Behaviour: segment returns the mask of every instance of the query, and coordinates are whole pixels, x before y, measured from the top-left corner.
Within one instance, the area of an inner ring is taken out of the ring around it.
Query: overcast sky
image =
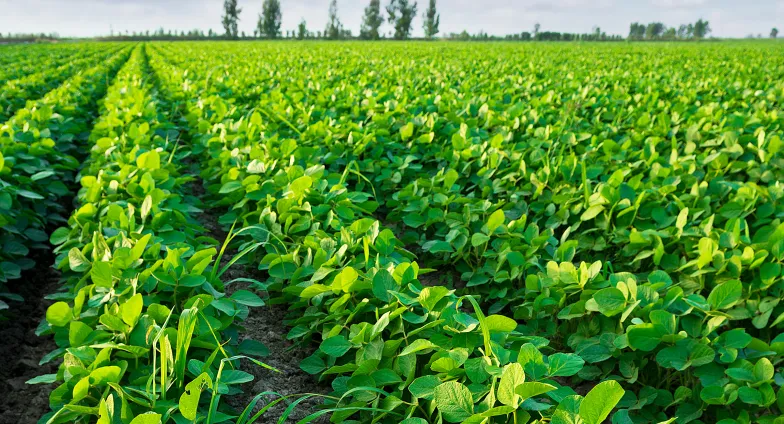
[[[480,30],[500,35],[531,30],[536,22],[541,23],[542,30],[566,32],[590,32],[595,25],[610,34],[628,34],[629,24],[634,21],[660,21],[671,27],[694,21],[702,17],[710,21],[714,37],[743,37],[752,33],[767,36],[774,25],[784,31],[784,0],[437,0],[441,16],[441,34],[466,30],[474,34]],[[110,26],[116,32],[154,30],[160,27],[173,30],[210,29],[222,32],[220,22],[223,0],[0,0],[0,32],[56,32],[63,36],[88,36],[109,34]],[[329,0],[282,0],[283,31],[295,29],[300,20],[305,18],[311,31],[324,30]],[[359,32],[364,7],[370,0],[338,0],[340,20],[355,34]],[[238,0],[242,9],[240,31],[253,33],[263,0]],[[422,15],[429,0],[419,0],[419,13],[414,23],[415,35],[422,35]],[[390,25],[384,24],[384,32],[390,32]]]

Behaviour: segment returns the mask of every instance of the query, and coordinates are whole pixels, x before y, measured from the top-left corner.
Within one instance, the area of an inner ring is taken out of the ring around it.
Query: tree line
[[[628,38],[631,40],[683,40],[704,39],[710,34],[712,30],[707,20],[700,19],[695,23],[682,24],[678,27],[668,27],[664,24],[660,22],[652,22],[646,25],[636,22],[631,24]]]
[[[295,31],[288,31],[284,34],[281,30],[282,12],[280,0],[263,0],[262,9],[252,36],[256,38],[276,39],[281,38],[312,39],[316,38],[334,40],[355,38],[351,30],[345,27],[339,19],[337,0],[331,0],[328,9],[328,21],[323,31],[309,29],[304,18]],[[371,0],[365,9],[361,28],[357,38],[371,40],[384,38],[381,28],[385,21],[393,26],[392,38],[401,40],[410,38],[412,31],[413,21],[417,14],[417,3],[409,0],[390,0],[382,12],[381,0]],[[237,29],[241,11],[237,4],[238,0],[225,0],[222,21],[225,37],[231,39],[245,38]],[[429,0],[429,4],[423,15],[424,21],[423,27],[426,38],[434,38],[439,32],[440,16],[437,11],[436,0]]]

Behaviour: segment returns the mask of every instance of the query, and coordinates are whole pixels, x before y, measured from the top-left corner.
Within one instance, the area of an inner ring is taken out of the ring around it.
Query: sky
[[[709,21],[715,37],[744,37],[750,34],[768,35],[774,26],[784,31],[784,0],[437,0],[441,21],[441,35],[466,30],[471,33],[482,31],[496,35],[530,31],[539,22],[542,30],[585,33],[597,26],[609,34],[627,35],[630,22],[660,21],[669,26],[676,26],[703,18]],[[111,29],[115,32],[155,30],[160,27],[173,30],[208,29],[223,32],[220,21],[224,0],[0,0],[0,31],[4,33],[56,32],[63,36],[83,37],[109,34]],[[305,19],[310,31],[323,30],[326,25],[329,0],[282,0],[282,31],[294,30],[301,19]],[[359,32],[364,8],[370,0],[338,0],[339,18],[355,35]],[[263,0],[238,0],[242,9],[239,31],[253,33]],[[422,36],[422,16],[429,0],[418,0],[418,15],[414,22],[414,36]],[[381,29],[388,33],[392,26],[385,24]],[[389,0],[382,0],[383,7]]]

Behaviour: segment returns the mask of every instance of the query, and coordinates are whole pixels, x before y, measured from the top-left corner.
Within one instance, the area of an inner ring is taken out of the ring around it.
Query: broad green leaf
[[[597,384],[594,388],[590,390],[581,403],[579,408],[580,416],[586,424],[602,424],[607,417],[623,396],[625,392],[618,382],[611,380]]]
[[[190,420],[194,420],[196,419],[199,401],[202,391],[206,388],[212,388],[212,382],[208,374],[205,372],[200,375],[186,385],[185,390],[179,399],[179,409],[184,418]]]
[[[504,224],[505,218],[503,210],[499,209],[492,213],[488,219],[487,224],[488,230],[488,234],[493,234],[497,228]]]
[[[727,309],[735,305],[739,301],[742,296],[742,283],[738,280],[732,280],[718,285],[713,289],[708,297],[708,302],[714,310],[718,310]]]
[[[525,382],[525,375],[522,366],[518,363],[512,363],[505,366],[498,386],[497,397],[498,401],[505,405],[511,406],[518,409],[521,400],[515,392],[517,387]]]
[[[320,345],[319,350],[328,355],[334,357],[340,357],[347,353],[351,348],[351,343],[347,341],[345,337],[341,335],[331,337],[323,341]]]
[[[585,361],[578,355],[570,353],[556,353],[548,356],[548,375],[552,377],[558,376],[567,377],[575,375],[583,368]]]
[[[469,389],[459,382],[453,381],[449,381],[434,388],[434,401],[443,418],[448,422],[457,423],[464,421],[473,415],[473,400]]]
[[[549,392],[556,389],[556,387],[549,384],[538,382],[525,382],[518,386],[515,391],[520,397],[524,400]]]

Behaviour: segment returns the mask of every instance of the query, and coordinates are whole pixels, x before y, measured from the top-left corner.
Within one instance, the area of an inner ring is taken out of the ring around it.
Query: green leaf
[[[147,152],[143,153],[137,157],[136,163],[139,168],[144,169],[152,170],[159,169],[161,164],[160,157],[159,153],[154,150]]]
[[[343,335],[337,335],[339,336],[334,336],[327,339],[322,342],[319,348],[322,352],[332,357],[340,357],[347,353],[351,348],[352,346]]]
[[[121,304],[121,312],[122,320],[127,324],[132,327],[137,323],[142,311],[143,305],[143,298],[141,293],[138,293],[133,296]]]
[[[406,346],[400,354],[399,356],[403,356],[408,355],[414,353],[420,352],[427,349],[436,349],[439,347],[428,340],[424,339],[418,339],[413,341],[410,345]]]
[[[505,220],[505,216],[503,210],[498,209],[488,218],[487,224],[488,230],[488,234],[492,235],[496,229],[503,225]]]
[[[161,424],[161,415],[156,413],[149,412],[136,416],[129,424]]]
[[[314,284],[307,287],[300,293],[300,297],[304,299],[310,299],[320,294],[328,292],[332,292],[331,288],[321,284]]]
[[[408,389],[415,398],[420,398],[428,400],[432,400],[433,399],[435,387],[436,387],[442,383],[435,375],[427,375],[415,379],[408,388]]]
[[[471,238],[471,243],[473,247],[476,247],[482,245],[487,242],[490,238],[490,237],[482,233],[474,233]]]
[[[306,175],[301,177],[300,177],[295,180],[291,182],[290,187],[291,192],[297,197],[302,197],[306,191],[312,186],[313,182],[312,178]]]
[[[518,408],[521,400],[515,392],[517,387],[525,382],[525,375],[522,366],[518,363],[512,363],[506,365],[503,370],[497,392],[497,398],[502,404]]]
[[[649,352],[655,349],[660,344],[662,336],[665,334],[662,328],[653,324],[644,323],[642,324],[632,325],[627,328],[627,338],[629,346],[636,350],[640,350],[645,352]]]
[[[556,390],[556,387],[549,384],[538,382],[525,382],[517,387],[515,391],[518,395],[522,397],[523,401],[530,398],[555,390]]]
[[[393,297],[389,292],[396,290],[398,287],[396,282],[390,273],[384,269],[379,269],[376,273],[373,279],[373,283],[372,290],[374,295],[379,299],[385,302],[389,302]]]
[[[405,141],[412,137],[412,136],[414,132],[414,127],[413,123],[409,122],[408,123],[400,128],[400,131],[401,139]]]
[[[732,280],[718,285],[713,289],[708,297],[708,302],[714,310],[718,310],[727,309],[735,305],[739,301],[742,296],[742,283],[738,280]]]
[[[760,358],[754,366],[753,373],[756,382],[766,382],[772,380],[775,372],[774,367],[768,358]]]
[[[434,388],[434,401],[443,418],[448,422],[457,423],[464,421],[473,415],[473,400],[469,389],[459,382],[453,381],[449,381]]]
[[[41,375],[28,380],[27,380],[25,384],[49,384],[53,383],[57,381],[57,374],[44,374],[46,375]]]
[[[333,286],[341,287],[344,291],[348,292],[350,287],[358,278],[358,274],[356,270],[350,266],[346,266],[334,279]]]
[[[112,288],[112,267],[110,263],[106,262],[101,262],[95,261],[92,265],[90,272],[90,276],[93,283],[94,284],[99,287]]]
[[[206,388],[212,388],[212,382],[208,374],[205,372],[200,375],[186,385],[185,390],[179,399],[179,409],[184,418],[192,421],[196,419],[199,401],[202,391]]]
[[[598,310],[604,315],[610,317],[622,312],[625,308],[626,304],[626,298],[621,290],[613,287],[603,289],[594,294],[593,298],[598,306]]]
[[[580,217],[581,221],[586,221],[590,220],[594,218],[605,209],[603,205],[596,205],[589,207]]]
[[[53,304],[47,309],[46,316],[46,321],[51,325],[57,327],[62,327],[68,324],[71,320],[73,316],[72,314],[72,310],[67,303],[61,301]]]
[[[583,368],[585,361],[578,355],[570,353],[556,353],[548,356],[548,375],[552,377],[558,376],[565,377],[572,376],[578,373]]]
[[[259,307],[265,304],[263,300],[257,295],[247,290],[239,290],[233,294],[229,297],[234,300],[238,303],[251,307]]]
[[[499,315],[490,315],[485,318],[483,324],[487,329],[491,333],[508,333],[514,331],[517,327],[517,322],[514,320],[505,316]]]
[[[69,265],[72,270],[76,272],[83,272],[90,268],[90,262],[79,249],[74,247],[75,248],[70,249],[68,256],[69,261]]]
[[[223,184],[219,191],[219,194],[226,194],[231,193],[240,189],[243,187],[242,182],[238,181],[230,181],[224,184]]]
[[[611,380],[600,383],[590,390],[581,403],[579,408],[580,416],[586,424],[602,424],[607,417],[623,396],[625,392],[618,382]]]
[[[221,384],[232,385],[246,383],[254,380],[253,375],[247,372],[239,370],[228,370],[224,369],[220,377],[220,381],[215,380]]]

